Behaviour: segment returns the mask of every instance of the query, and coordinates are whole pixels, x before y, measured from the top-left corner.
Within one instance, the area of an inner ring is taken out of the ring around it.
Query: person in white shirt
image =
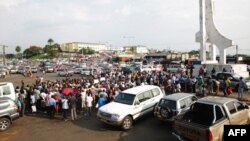
[[[82,104],[82,109],[85,110],[86,106],[86,89],[82,88],[81,94]]]
[[[68,120],[67,119],[67,114],[69,107],[68,100],[64,95],[62,101],[61,99],[62,104],[63,116],[64,121]]]
[[[93,98],[90,91],[88,91],[88,94],[86,98],[87,114],[86,115],[88,120],[91,115],[91,110],[93,103]]]
[[[176,86],[176,92],[181,92],[181,86],[179,82],[178,82]]]

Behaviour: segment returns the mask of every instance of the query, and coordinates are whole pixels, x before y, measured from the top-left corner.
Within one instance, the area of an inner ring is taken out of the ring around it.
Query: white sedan
[[[57,71],[57,75],[60,76],[72,76],[74,72],[74,71],[69,70],[65,69],[60,69],[58,70]]]

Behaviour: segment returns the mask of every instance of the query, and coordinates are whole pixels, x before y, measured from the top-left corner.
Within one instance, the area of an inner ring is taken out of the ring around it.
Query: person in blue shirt
[[[238,99],[242,99],[243,97],[244,84],[243,79],[241,76],[240,79],[238,86]]]
[[[99,108],[106,104],[106,100],[102,94],[101,94],[99,99],[98,100],[97,104],[98,102],[98,108]]]
[[[56,106],[56,102],[53,96],[50,98],[49,98],[48,102],[49,106],[49,110],[50,118],[53,119],[54,119],[55,111]]]

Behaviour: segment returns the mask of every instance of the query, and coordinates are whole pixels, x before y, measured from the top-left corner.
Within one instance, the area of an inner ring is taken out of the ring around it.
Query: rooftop
[[[202,98],[197,101],[204,103],[209,103],[213,104],[222,105],[231,101],[238,101],[236,99],[225,97],[212,96],[209,96]]]
[[[150,85],[141,85],[143,86],[139,86],[132,88],[128,89],[122,92],[125,93],[134,94],[135,95],[146,91],[156,88],[160,88],[158,86]]]
[[[169,95],[168,95],[163,98],[166,99],[167,99],[176,101],[187,97],[194,96],[194,94],[182,93],[177,93]]]

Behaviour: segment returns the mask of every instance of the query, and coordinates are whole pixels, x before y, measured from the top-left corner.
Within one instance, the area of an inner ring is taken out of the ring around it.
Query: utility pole
[[[236,47],[236,55],[235,56],[236,60],[235,61],[237,65],[238,63],[238,56],[239,58],[238,53],[238,45],[234,46]]]
[[[0,46],[2,46],[3,53],[2,57],[3,63],[4,66],[6,64],[5,55],[5,48],[9,46],[3,45],[1,45]]]

